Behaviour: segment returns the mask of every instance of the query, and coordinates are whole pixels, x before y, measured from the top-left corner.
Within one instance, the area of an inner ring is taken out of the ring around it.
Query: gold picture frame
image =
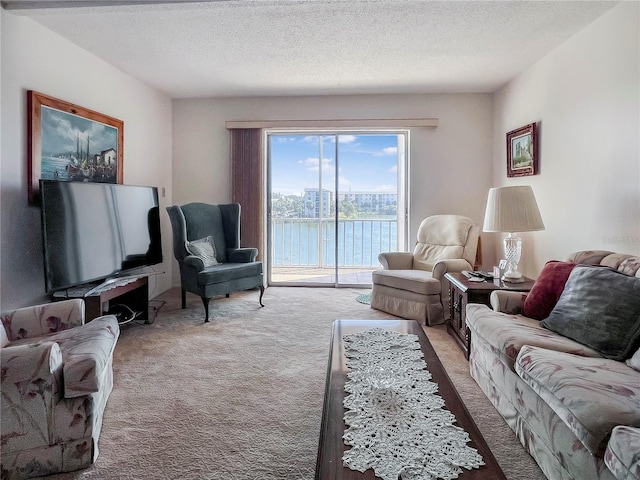
[[[39,179],[123,184],[123,121],[109,116],[29,89],[27,93],[28,115],[28,203],[39,203]]]

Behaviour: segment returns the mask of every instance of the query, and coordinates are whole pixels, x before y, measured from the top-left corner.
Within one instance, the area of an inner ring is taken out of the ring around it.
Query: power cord
[[[140,316],[142,312],[136,312],[126,305],[122,304],[116,304],[111,307],[107,313],[115,316],[118,321],[118,325],[123,325],[128,323],[134,320]]]

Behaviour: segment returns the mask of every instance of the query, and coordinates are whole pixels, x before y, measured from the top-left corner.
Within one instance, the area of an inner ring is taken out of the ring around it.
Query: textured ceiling
[[[4,2],[11,14],[25,15],[134,77],[174,98],[233,96],[475,92],[492,92],[613,7],[618,2],[602,1],[491,1],[359,0],[235,0],[192,3],[131,5],[62,8],[14,9],[30,2]]]

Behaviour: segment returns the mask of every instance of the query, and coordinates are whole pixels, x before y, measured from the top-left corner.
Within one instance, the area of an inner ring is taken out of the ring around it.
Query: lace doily
[[[375,328],[364,332],[344,336],[345,353],[350,371],[345,385],[344,418],[347,427],[343,436],[344,444],[352,447],[343,454],[343,466],[362,472],[372,467],[376,476],[385,480],[408,480],[455,479],[463,472],[462,468],[471,469],[485,464],[477,450],[466,445],[470,440],[468,433],[454,424],[456,420],[454,415],[444,408],[444,400],[437,393],[438,385],[432,381],[421,351],[417,336]]]

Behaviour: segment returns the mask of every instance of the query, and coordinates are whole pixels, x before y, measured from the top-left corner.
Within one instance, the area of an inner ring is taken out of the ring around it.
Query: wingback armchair
[[[449,310],[448,287],[443,281],[445,273],[473,270],[478,246],[479,227],[472,219],[457,215],[436,215],[424,219],[419,226],[416,243],[413,252],[386,252],[379,254],[378,258],[383,268],[372,272],[372,283],[371,308],[381,310],[403,318],[418,320],[428,325],[437,325],[445,322]]]
[[[105,407],[113,386],[113,352],[120,332],[117,320],[113,315],[102,316],[85,324],[85,311],[83,299],[74,299],[15,310],[1,314],[0,337],[1,389],[1,479],[19,479],[75,470],[89,466],[98,456],[98,444]]]
[[[182,296],[182,309],[186,308],[186,292],[193,293],[201,297],[205,310],[205,322],[209,322],[209,302],[212,297],[219,295],[228,295],[232,292],[260,288],[259,304],[263,307],[262,298],[264,293],[263,270],[262,262],[256,260],[258,253],[257,247],[240,248],[240,219],[241,207],[238,203],[215,205],[195,202],[180,206],[167,207],[173,230],[173,244],[174,254],[180,269]]]

